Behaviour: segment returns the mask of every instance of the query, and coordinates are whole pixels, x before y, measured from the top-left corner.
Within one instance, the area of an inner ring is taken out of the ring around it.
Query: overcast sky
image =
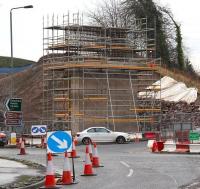
[[[101,0],[35,0],[0,0],[0,56],[10,56],[10,31],[9,12],[11,8],[21,6],[32,4],[35,7],[32,9],[21,9],[13,11],[13,33],[14,55],[16,57],[34,60],[36,61],[43,55],[42,48],[42,17],[48,14],[53,14],[61,16],[69,11],[72,13],[79,11],[81,12],[86,11],[95,7],[95,2],[101,2]],[[200,70],[200,66],[199,62],[200,58],[200,26],[199,22],[200,14],[199,7],[200,9],[200,0],[157,0],[163,5],[168,5],[171,9],[174,15],[176,21],[177,21],[181,24],[182,28],[184,43],[190,56],[190,60],[191,60],[195,68]]]

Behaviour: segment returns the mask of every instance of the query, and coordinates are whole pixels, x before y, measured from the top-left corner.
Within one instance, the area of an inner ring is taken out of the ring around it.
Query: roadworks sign
[[[72,150],[72,138],[71,131],[54,131],[52,132],[47,132],[47,152],[56,153],[63,153],[67,151],[67,152],[71,152]]]
[[[46,135],[47,131],[47,125],[32,125],[31,130],[31,135],[35,136]]]
[[[189,135],[189,139],[192,140],[199,140],[200,136],[198,132],[190,131]]]

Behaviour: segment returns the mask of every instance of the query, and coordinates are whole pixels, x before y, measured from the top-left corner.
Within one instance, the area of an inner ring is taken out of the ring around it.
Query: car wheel
[[[125,139],[123,136],[118,136],[116,140],[117,143],[120,144],[124,144],[126,140]]]
[[[83,137],[82,143],[86,145],[90,143],[91,141],[91,139],[87,137],[85,137],[84,139]]]

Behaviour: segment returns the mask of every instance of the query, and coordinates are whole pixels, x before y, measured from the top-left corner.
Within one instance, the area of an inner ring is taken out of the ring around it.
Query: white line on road
[[[120,161],[120,163],[129,168],[130,167],[126,162],[122,161]]]
[[[130,168],[130,164],[129,166],[126,162],[123,161],[121,161],[119,162],[128,168]],[[133,169],[129,169],[129,175],[128,173],[127,177],[131,177],[133,174]]]
[[[127,177],[131,177],[133,174],[133,169],[129,169],[129,175],[128,173]]]

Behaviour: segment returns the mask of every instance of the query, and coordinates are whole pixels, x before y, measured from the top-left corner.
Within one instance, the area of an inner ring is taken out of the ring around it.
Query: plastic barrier
[[[151,148],[152,150],[153,144],[155,140],[148,140],[147,146],[150,150]]]
[[[163,150],[164,148],[164,142],[162,141],[157,141],[157,148],[159,152]]]
[[[144,137],[147,139],[156,139],[156,133],[154,132],[146,132],[145,134],[144,132]]]
[[[176,144],[172,141],[168,141],[164,143],[164,149],[161,151],[168,152],[172,152],[176,151]]]
[[[181,143],[177,143],[176,146],[176,152],[189,152],[189,144]]]
[[[191,153],[200,153],[200,144],[189,144],[189,149]]]

